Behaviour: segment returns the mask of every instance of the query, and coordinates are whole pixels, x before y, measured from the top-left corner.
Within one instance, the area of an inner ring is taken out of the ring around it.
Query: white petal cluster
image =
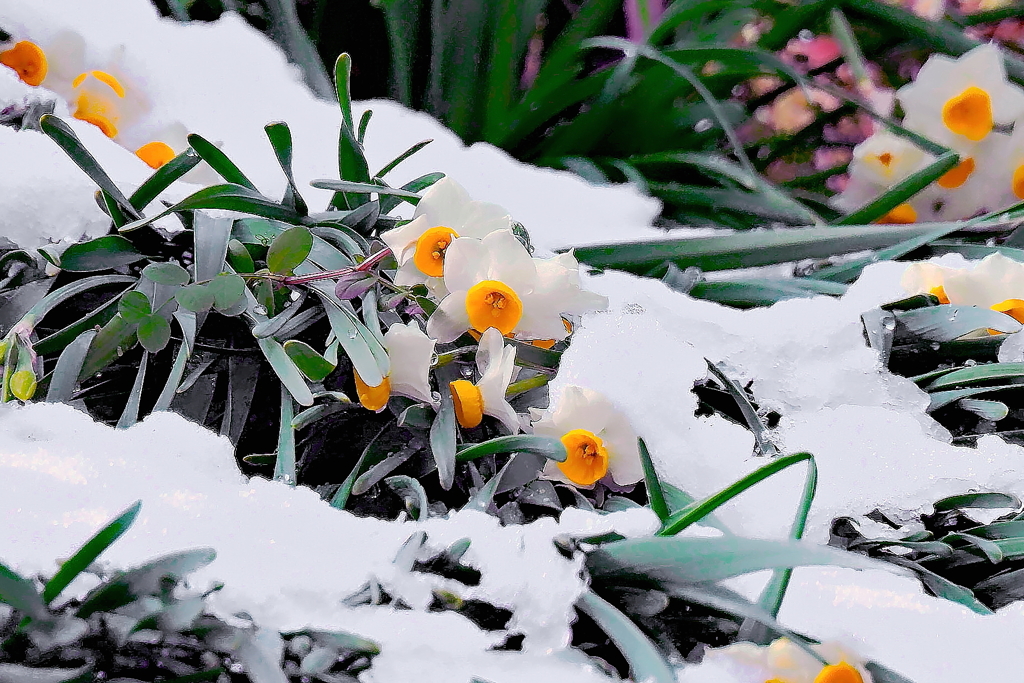
[[[383,233],[381,238],[393,252],[400,265],[394,282],[402,287],[425,283],[435,294],[444,295],[444,278],[426,273],[417,266],[416,258],[418,248],[430,248],[435,245],[418,244],[425,233],[434,228],[446,228],[453,231],[455,237],[468,237],[480,239],[493,232],[512,229],[511,218],[507,210],[495,204],[473,200],[462,186],[446,176],[435,183],[423,195],[417,206],[412,220],[405,225]]]
[[[103,133],[124,147],[136,153],[142,161],[155,169],[188,148],[186,128],[178,122],[159,121],[153,115],[153,104],[147,96],[143,81],[125,67],[123,53],[101,58],[93,57],[84,38],[78,32],[63,30],[43,40],[33,40],[28,32],[0,45],[0,65],[13,69],[26,84],[46,88],[64,99],[73,117],[97,126]],[[201,182],[213,180],[212,170],[204,164],[186,175],[185,181]]]
[[[873,683],[872,675],[865,669],[863,661],[847,648],[836,642],[828,642],[811,645],[812,649],[833,664],[826,666],[788,639],[779,638],[766,647],[747,642],[741,642],[721,648],[710,649],[705,656],[705,660],[731,663],[741,677],[740,679],[760,682],[776,680],[788,683],[822,683],[855,681],[859,675],[861,683]]]
[[[429,384],[429,372],[433,362],[436,341],[428,338],[414,321],[407,324],[393,323],[384,335],[383,343],[390,360],[389,380],[392,395],[399,395],[432,404],[436,403]]]
[[[933,263],[921,262],[910,264],[901,278],[901,285],[909,294],[931,293],[937,295],[941,301],[956,304],[989,307],[1011,300],[1024,300],[1024,265],[999,253],[988,255],[977,263],[973,269],[944,267]]]
[[[573,385],[565,387],[556,407],[547,411],[531,410],[534,433],[561,439],[574,430],[584,430],[600,440],[607,452],[607,473],[617,485],[630,485],[642,480],[643,474],[636,434],[628,418],[604,395],[590,389]],[[572,467],[572,463],[558,463],[548,460],[544,472],[545,477],[577,486],[581,484],[569,478],[564,470]]]
[[[902,126],[956,152],[960,158],[959,164],[922,192],[884,218],[880,222],[908,222],[961,219],[1003,208],[1024,198],[1024,90],[1007,80],[1000,49],[994,44],[984,44],[956,59],[937,54],[930,57],[913,82],[900,89],[896,95],[905,114]],[[896,134],[887,131],[874,134],[855,148],[848,187],[832,201],[841,210],[850,211],[865,204],[933,161],[934,157]]]
[[[489,327],[497,327],[502,333],[526,340],[562,340],[569,334],[562,320],[562,315],[571,315],[606,307],[607,299],[581,289],[577,260],[568,254],[546,259],[534,259],[510,230],[498,230],[487,235],[482,239],[456,238],[448,248],[445,260],[444,283],[448,293],[428,321],[427,333],[442,343],[451,342],[472,328],[482,332]],[[495,304],[493,320],[480,317],[476,291],[490,283],[496,283],[494,296],[487,294]]]
[[[506,398],[506,393],[516,371],[515,364],[516,350],[512,345],[506,346],[500,333],[494,328],[489,328],[481,338],[476,357],[476,364],[481,377],[476,386],[480,391],[484,414],[497,418],[512,434],[518,433],[520,424],[517,414]]]

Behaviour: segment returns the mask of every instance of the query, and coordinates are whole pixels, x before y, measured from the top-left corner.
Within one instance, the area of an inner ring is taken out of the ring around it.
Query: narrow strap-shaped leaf
[[[372,117],[373,111],[368,109],[369,110],[364,111],[359,121],[357,133],[357,140],[360,145],[364,145],[366,132],[370,121]]]
[[[643,470],[646,489],[651,508],[663,523],[669,518],[670,512],[666,501],[663,487],[655,469],[653,461],[646,445],[643,439],[638,439],[638,449]]]
[[[432,172],[419,177],[403,185],[400,189],[415,193],[421,192],[445,176],[445,174],[440,172]],[[402,198],[395,196],[384,196],[379,199],[380,211],[382,216],[387,214],[402,202]],[[406,200],[415,203],[410,198]]]
[[[477,444],[465,445],[458,449],[456,460],[463,462],[498,453],[521,452],[535,453],[558,462],[564,462],[567,457],[566,448],[558,438],[536,435],[511,435],[498,437]]]
[[[835,225],[855,225],[869,223],[878,219],[905,202],[940,178],[959,163],[960,157],[954,152],[950,151],[940,156],[926,167],[914,173],[893,186],[881,196],[834,222]]]
[[[51,376],[46,401],[56,403],[65,403],[70,402],[74,394],[75,388],[78,384],[79,376],[89,348],[97,332],[91,329],[83,332],[62,351]]]
[[[352,58],[348,53],[342,52],[337,58],[334,67],[335,89],[343,120],[350,130],[355,130],[355,125],[353,117],[350,81],[351,83]]]
[[[203,160],[191,147],[187,149],[160,167],[142,183],[135,192],[130,195],[128,200],[138,211],[142,211],[147,206],[162,192]]]
[[[295,486],[296,480],[296,461],[295,436],[292,422],[294,415],[294,407],[292,401],[292,396],[287,387],[282,382],[281,387],[280,421],[274,473],[274,480]]]
[[[434,141],[430,139],[418,142],[389,162],[372,176],[382,178],[388,173],[398,166],[402,162]]]
[[[245,186],[230,183],[207,187],[197,191],[188,197],[158,214],[122,226],[119,232],[129,232],[150,224],[154,221],[178,211],[201,209],[223,209],[241,212],[294,224],[302,223],[301,217],[292,209],[282,205]]]
[[[359,458],[349,474],[331,499],[331,506],[337,509],[344,509],[351,494],[354,484],[364,471],[386,457],[382,443],[382,438],[388,431],[394,427],[394,421],[388,421],[380,430],[365,446]]]
[[[84,146],[68,124],[56,116],[47,114],[40,118],[40,124],[44,133],[56,142],[81,169],[95,182],[97,186],[113,199],[126,216],[134,220],[140,218],[138,211],[124,195],[91,154]]]
[[[233,219],[229,218],[214,218],[198,210],[194,215],[193,226],[195,277],[196,282],[206,282],[225,270],[225,261],[228,243],[231,235]]]
[[[470,499],[462,509],[469,509],[478,510],[482,512],[489,512],[492,506],[493,499],[502,483],[505,476],[511,470],[516,459],[512,458],[503,466],[501,470],[483,485]]]
[[[198,155],[204,160],[228,183],[240,185],[256,191],[256,187],[232,161],[216,146],[201,136],[195,133],[188,135],[188,142]]]
[[[633,680],[654,683],[675,683],[676,678],[672,668],[646,635],[625,615],[612,605],[590,590],[585,590],[576,603],[578,608],[596,622],[609,637],[628,662]]]
[[[36,589],[33,583],[15,572],[0,562],[0,604],[7,604],[31,618],[41,620],[46,619],[47,615],[46,607],[41,594]]]
[[[344,192],[376,193],[380,195],[391,195],[419,200],[421,195],[399,188],[392,188],[387,186],[364,182],[355,182],[344,180],[318,179],[310,182],[313,187]]]
[[[772,440],[767,428],[762,421],[756,410],[751,403],[745,391],[740,387],[722,370],[720,366],[705,358],[709,370],[722,385],[736,403],[748,427],[754,436],[757,448],[761,455],[773,457],[779,454],[779,449]]]
[[[141,509],[142,501],[140,500],[129,506],[126,510],[96,533],[67,560],[63,562],[59,570],[45,585],[42,596],[46,603],[52,603],[68,585],[131,527]]]
[[[41,319],[60,304],[90,289],[113,284],[126,283],[136,283],[136,278],[119,275],[98,275],[84,278],[77,280],[47,294],[24,315],[18,325],[30,332]]]
[[[295,181],[292,167],[293,157],[292,135],[287,124],[283,122],[276,122],[265,125],[265,130],[279,164],[286,178],[287,186],[282,204],[291,208],[301,216],[308,215],[308,208],[299,191]]]
[[[149,351],[143,351],[142,357],[136,377],[132,387],[125,407],[116,425],[116,429],[127,429],[137,423],[140,409],[142,390],[143,390],[149,357]]]
[[[445,490],[449,490],[454,482],[456,459],[456,442],[457,434],[455,410],[453,400],[449,392],[442,392],[440,407],[429,431],[431,453],[437,466],[439,478],[442,486]]]
[[[188,344],[182,343],[178,348],[173,365],[166,381],[152,409],[153,412],[161,412],[169,409],[184,374],[186,363],[189,356]]]
[[[424,489],[418,480],[406,475],[396,475],[383,480],[391,489],[403,499],[407,511],[413,520],[419,520],[425,518],[429,510],[428,498]]]
[[[298,403],[304,406],[311,406],[314,402],[313,395],[303,376],[288,356],[282,345],[272,338],[263,338],[258,340],[259,347],[282,383],[288,390]]]

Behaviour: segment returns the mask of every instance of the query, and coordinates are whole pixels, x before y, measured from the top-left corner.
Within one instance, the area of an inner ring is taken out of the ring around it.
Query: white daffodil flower
[[[850,651],[834,641],[812,645],[812,649],[832,664],[824,665],[817,659],[786,638],[779,638],[766,647],[747,642],[741,642],[721,648],[710,649],[705,655],[705,660],[726,661],[734,665],[740,680],[761,683],[872,683],[873,679],[864,666],[864,662]]]
[[[564,253],[548,259],[533,259],[538,273],[537,284],[529,299],[530,305],[524,309],[524,318],[520,326],[530,330],[534,338],[554,342],[564,339],[572,330],[562,319],[563,315],[577,316],[589,311],[604,310],[609,306],[607,297],[583,289],[579,272],[579,263],[572,253]]]
[[[422,283],[443,296],[443,280],[446,252],[453,240],[462,237],[482,238],[495,231],[512,229],[512,222],[508,211],[496,204],[472,200],[464,188],[446,176],[438,181],[426,191],[416,208],[412,221],[403,226],[383,233],[381,238],[393,252],[400,265],[394,282],[403,287]]]
[[[938,297],[941,303],[981,306],[1005,313],[1020,322],[1024,322],[1024,265],[996,252],[984,258],[971,269],[949,268],[930,263],[914,263],[908,266],[901,279],[901,285],[909,294],[930,293]]]
[[[598,392],[577,386],[566,386],[556,409],[547,411],[531,410],[534,434],[559,438],[569,454],[565,462],[547,461],[543,476],[581,487],[589,487],[607,475],[618,485],[634,484],[644,478],[636,435],[628,418],[613,405],[610,400]]]
[[[476,365],[481,376],[478,383],[474,384],[467,380],[457,380],[450,383],[449,388],[453,398],[458,422],[463,428],[473,428],[480,424],[484,415],[495,417],[513,434],[518,433],[520,424],[518,415],[506,399],[505,395],[514,375],[516,350],[513,346],[505,346],[503,336],[493,327],[487,329],[481,337],[476,355]]]
[[[354,371],[357,395],[362,406],[370,410],[378,412],[383,410],[392,395],[399,395],[435,405],[429,382],[429,371],[433,362],[435,342],[422,332],[415,322],[407,324],[393,323],[384,336],[383,343],[390,360],[390,371],[381,384],[370,387]]]
[[[490,233],[481,240],[470,238],[456,238],[447,249],[444,279],[445,286],[449,292],[428,320],[427,333],[442,343],[450,342],[471,329],[483,331],[494,326],[503,335],[524,331],[521,324],[524,318],[528,298],[537,285],[538,277],[536,264],[525,248],[508,229]]]
[[[896,93],[905,113],[904,126],[958,150],[957,145],[961,143],[976,143],[986,139],[996,125],[1010,125],[1024,113],[1024,90],[1008,81],[999,49],[993,42],[974,48],[957,59],[937,54],[931,56],[921,69],[913,83],[906,85]]]
[[[14,70],[22,81],[28,85],[35,86],[41,85],[67,98],[71,92],[71,81],[84,70],[86,46],[85,39],[78,33],[68,29],[55,34],[47,41],[19,39],[0,45],[0,63]]]
[[[934,161],[934,157],[904,138],[889,132],[881,132],[871,136],[854,148],[852,161],[849,168],[850,180],[844,191],[833,199],[833,205],[842,211],[851,212],[874,200],[892,186]],[[920,193],[908,202],[897,207],[877,222],[883,223],[912,223],[931,218],[931,199],[924,193]]]
[[[148,105],[139,91],[129,91],[122,79],[107,71],[92,70],[81,74],[72,81],[73,95],[71,99],[73,117],[96,125],[108,137],[118,139],[123,130],[137,122],[148,111]]]

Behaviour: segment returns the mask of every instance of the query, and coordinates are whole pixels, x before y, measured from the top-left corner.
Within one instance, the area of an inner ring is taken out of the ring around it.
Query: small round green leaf
[[[236,305],[239,300],[244,297],[245,291],[245,283],[244,279],[235,274],[222,273],[214,278],[206,287],[214,294],[214,306],[219,310],[226,310],[231,308]]]
[[[286,352],[292,361],[306,377],[315,382],[320,382],[335,369],[335,365],[327,360],[314,349],[304,342],[296,340],[288,340],[283,345]]]
[[[137,332],[139,341],[144,348],[151,353],[155,353],[163,349],[170,340],[171,328],[166,319],[159,315],[149,315],[140,323]]]
[[[143,292],[133,290],[125,294],[118,304],[118,311],[127,323],[138,323],[151,314],[151,305],[147,296]]]
[[[214,304],[215,300],[214,293],[205,285],[194,284],[180,289],[175,295],[176,300],[182,307],[195,312],[201,312],[210,309]]]
[[[142,272],[145,277],[158,284],[167,285],[184,285],[188,284],[191,278],[187,270],[175,263],[165,262],[167,263],[153,263],[147,266]]]
[[[312,234],[306,227],[297,226],[288,229],[278,235],[270,245],[267,255],[267,266],[273,272],[279,274],[287,274],[304,261],[311,251],[313,242]]]

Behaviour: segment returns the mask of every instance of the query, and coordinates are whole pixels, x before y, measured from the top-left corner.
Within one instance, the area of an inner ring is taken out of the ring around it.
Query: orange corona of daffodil
[[[0,53],[0,64],[13,69],[24,83],[33,86],[38,86],[44,82],[48,72],[48,62],[44,51],[35,43],[28,41],[19,41],[12,47]]]

